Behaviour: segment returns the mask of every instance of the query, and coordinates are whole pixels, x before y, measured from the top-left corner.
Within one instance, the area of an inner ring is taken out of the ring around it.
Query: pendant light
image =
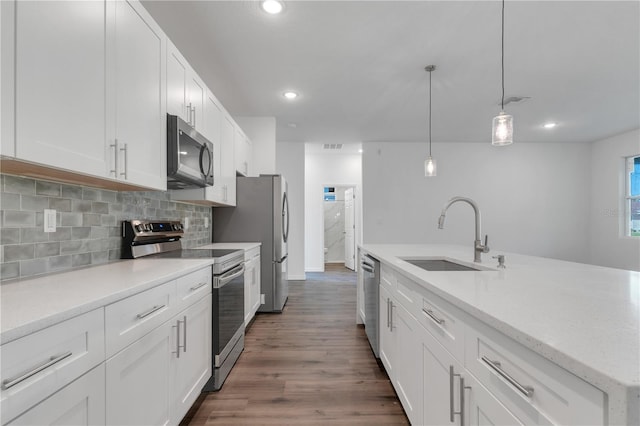
[[[431,138],[431,94],[432,90],[431,79],[431,73],[436,69],[435,65],[429,65],[424,68],[429,74],[429,108],[428,119],[429,141],[429,155],[424,164],[424,169],[425,177],[431,177],[436,176],[437,169],[435,160],[433,159],[431,151],[431,147],[432,143]]]
[[[501,110],[498,116],[493,118],[492,127],[492,145],[497,146],[505,146],[513,143],[513,117],[504,112],[504,10],[505,0],[502,0],[502,23],[501,32],[502,36],[501,55],[501,67],[502,77],[501,75],[502,87]]]

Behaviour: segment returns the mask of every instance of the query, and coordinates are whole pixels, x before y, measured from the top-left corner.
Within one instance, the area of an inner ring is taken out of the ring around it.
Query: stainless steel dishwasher
[[[379,358],[379,296],[380,274],[380,262],[369,255],[364,255],[361,259],[361,266],[363,270],[364,301],[365,305],[365,331],[372,349],[376,358]]]

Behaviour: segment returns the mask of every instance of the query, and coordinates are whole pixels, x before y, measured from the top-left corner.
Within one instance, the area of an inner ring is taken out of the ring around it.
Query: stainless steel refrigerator
[[[264,296],[264,302],[259,308],[258,312],[281,312],[288,298],[288,285],[286,277],[287,258],[288,254],[287,243],[289,228],[289,211],[287,193],[287,184],[283,176],[277,175],[262,175],[258,177],[237,177],[236,198],[236,207],[221,207],[213,209],[213,242],[261,242],[261,292]]]

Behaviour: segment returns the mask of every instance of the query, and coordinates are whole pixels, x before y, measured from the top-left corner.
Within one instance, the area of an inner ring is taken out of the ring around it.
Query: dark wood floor
[[[196,426],[230,424],[327,425],[365,424],[404,425],[409,424],[385,372],[377,363],[368,344],[363,327],[355,325],[356,297],[355,273],[332,264],[325,273],[308,273],[306,281],[290,281],[289,299],[282,314],[259,314],[247,332],[244,351],[220,392],[209,394],[203,398],[199,407],[191,412],[187,424]]]

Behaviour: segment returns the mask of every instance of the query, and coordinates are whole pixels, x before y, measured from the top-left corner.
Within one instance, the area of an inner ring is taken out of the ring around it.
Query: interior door
[[[354,192],[354,188],[345,189],[345,219],[344,223],[345,229],[344,228],[345,238],[345,266],[351,270],[355,270],[355,223]]]

